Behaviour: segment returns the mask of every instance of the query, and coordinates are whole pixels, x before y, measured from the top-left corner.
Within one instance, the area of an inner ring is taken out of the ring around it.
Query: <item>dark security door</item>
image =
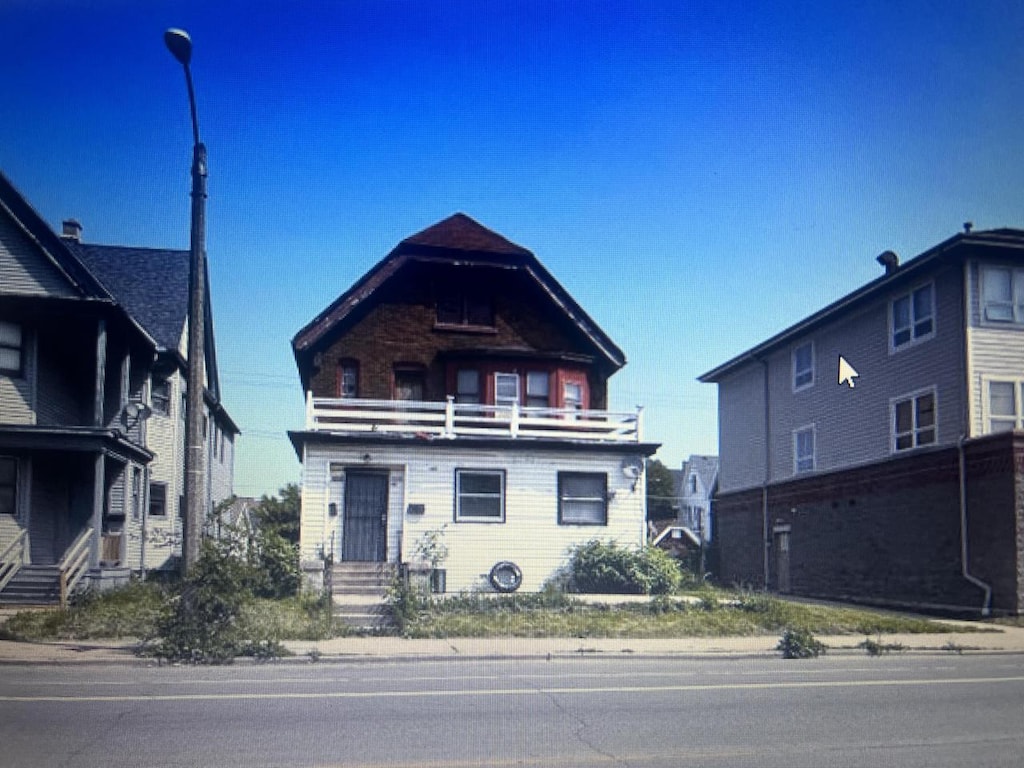
[[[387,489],[387,474],[350,471],[346,473],[342,552],[342,561],[359,561],[382,562],[386,559]]]

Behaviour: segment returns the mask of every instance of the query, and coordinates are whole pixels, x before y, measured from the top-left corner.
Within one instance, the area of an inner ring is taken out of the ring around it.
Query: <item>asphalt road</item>
[[[935,655],[874,658],[849,656],[800,661],[776,659],[691,660],[578,658],[531,661],[413,661],[368,663],[245,665],[223,668],[104,666],[11,666],[0,668],[0,766],[373,766],[486,767],[521,766],[856,766],[1020,766],[1024,761],[1024,655],[965,656]]]

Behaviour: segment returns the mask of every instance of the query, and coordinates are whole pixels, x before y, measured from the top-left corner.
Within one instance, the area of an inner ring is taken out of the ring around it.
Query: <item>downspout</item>
[[[966,477],[965,454],[964,448],[965,436],[961,435],[958,441],[959,487],[960,528],[961,548],[961,570],[963,578],[984,591],[984,600],[981,609],[981,617],[988,617],[991,613],[991,605],[992,589],[990,585],[970,573],[968,555],[969,555],[966,494]]]
[[[984,591],[984,599],[981,611],[982,617],[988,617],[991,613],[991,604],[992,590],[990,585],[970,573],[969,562],[969,546],[966,489],[966,469],[964,443],[972,428],[971,417],[971,386],[973,374],[968,346],[968,336],[971,322],[969,297],[972,286],[970,267],[970,261],[964,260],[960,296],[961,323],[963,328],[962,343],[962,359],[961,393],[963,421],[963,430],[958,440],[958,466],[961,560],[962,577]]]
[[[770,420],[770,403],[769,370],[768,361],[763,358],[759,360],[763,366],[764,408],[764,479],[762,485],[762,539],[763,561],[763,582],[765,591],[769,590],[769,579],[770,575],[769,562],[770,548],[769,531],[768,488],[771,477]]]

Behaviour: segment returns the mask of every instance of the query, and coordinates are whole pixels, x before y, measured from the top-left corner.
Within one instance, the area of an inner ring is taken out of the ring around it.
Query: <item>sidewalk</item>
[[[671,639],[543,638],[507,638],[407,639],[391,637],[350,637],[319,641],[290,641],[283,643],[294,656],[283,659],[286,663],[304,662],[486,659],[515,658],[620,657],[626,655],[673,658],[777,656],[778,635],[750,637],[685,638]],[[135,657],[132,640],[116,641],[73,641],[38,643],[0,642],[0,664],[50,664],[105,663],[156,664],[155,660]],[[999,627],[997,632],[954,632],[938,634],[892,634],[871,638],[884,644],[903,646],[901,653],[1024,653],[1024,627]],[[827,645],[829,654],[865,654],[864,649],[856,647],[866,638],[856,635],[817,636]]]

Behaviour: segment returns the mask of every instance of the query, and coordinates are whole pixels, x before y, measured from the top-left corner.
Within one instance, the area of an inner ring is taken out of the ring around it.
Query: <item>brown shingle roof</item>
[[[514,243],[497,233],[485,227],[463,213],[457,213],[403,240],[397,250],[401,250],[403,245],[415,245],[476,252],[517,255],[529,255],[530,251]]]

